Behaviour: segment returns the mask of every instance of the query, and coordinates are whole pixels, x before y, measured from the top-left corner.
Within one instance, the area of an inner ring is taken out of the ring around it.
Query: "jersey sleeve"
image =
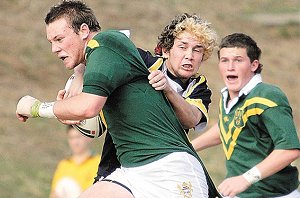
[[[293,121],[292,112],[291,108],[286,106],[284,106],[278,105],[280,106],[271,107],[264,111],[261,116],[264,124],[264,126],[268,132],[274,143],[274,148],[277,149],[300,149],[299,139],[297,133],[295,125]],[[262,138],[264,137],[259,137]]]
[[[93,53],[89,58],[86,65],[86,70],[84,76],[84,81],[83,92],[88,93],[95,94],[101,96],[108,96],[118,87],[132,79],[132,77],[130,73],[130,69],[127,62],[120,56],[110,49],[105,47],[100,47],[93,52]]]
[[[102,32],[97,35],[91,40],[89,42],[86,49],[86,70],[84,76],[83,92],[88,93],[95,94],[101,96],[109,96],[114,90],[122,85],[139,78],[146,78],[149,73],[145,65],[134,44],[123,34],[117,31],[105,31],[107,32]]]
[[[201,111],[203,116],[202,117],[198,124],[196,125],[195,130],[196,131],[201,132],[207,126],[209,119],[208,113],[209,109],[209,106],[211,102],[211,98],[212,92],[209,88],[207,84],[207,80],[206,80],[205,76],[201,75],[195,79],[195,83],[189,85],[184,95],[183,96],[188,103],[195,106]]]

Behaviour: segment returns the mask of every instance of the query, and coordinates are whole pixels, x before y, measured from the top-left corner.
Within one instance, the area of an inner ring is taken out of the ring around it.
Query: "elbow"
[[[293,161],[297,160],[300,156],[300,150],[298,149],[293,149],[295,150],[291,150],[290,154],[291,152],[291,157],[292,161]]]
[[[196,127],[199,122],[198,120],[192,121],[194,120],[188,120],[184,122],[181,122],[181,126],[182,125],[184,129],[191,129]]]
[[[196,127],[200,122],[202,118],[203,117],[200,115],[195,116],[189,116],[189,119],[185,120],[186,121],[181,123],[184,128],[187,129],[191,129]]]

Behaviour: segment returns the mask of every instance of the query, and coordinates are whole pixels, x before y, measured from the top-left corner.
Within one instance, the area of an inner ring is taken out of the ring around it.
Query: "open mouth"
[[[191,70],[192,69],[192,65],[190,64],[185,64],[181,66],[186,70]]]
[[[227,78],[228,81],[233,81],[239,78],[237,77],[239,76],[232,75],[228,75]]]
[[[68,57],[64,56],[59,58],[62,60],[63,61]]]

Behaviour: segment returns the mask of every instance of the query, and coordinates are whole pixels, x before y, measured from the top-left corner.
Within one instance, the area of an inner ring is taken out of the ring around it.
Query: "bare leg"
[[[83,192],[79,197],[80,198],[134,198],[133,196],[128,190],[121,186],[117,184],[110,182],[105,181],[101,181],[96,183]]]

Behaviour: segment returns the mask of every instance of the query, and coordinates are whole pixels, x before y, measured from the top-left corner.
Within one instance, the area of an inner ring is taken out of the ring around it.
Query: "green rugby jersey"
[[[116,147],[118,159],[123,167],[134,167],[147,164],[163,157],[172,152],[187,152],[199,159],[196,153],[191,146],[187,137],[165,96],[161,92],[155,91],[149,83],[147,77],[149,73],[133,43],[124,35],[116,31],[107,31],[98,34],[89,42],[86,51],[86,70],[84,76],[84,85],[83,92],[104,96],[108,97],[105,105],[103,109],[110,134]]]
[[[252,89],[248,95],[242,95],[230,111],[226,115],[224,104],[226,104],[223,96],[220,102],[220,115],[219,119],[220,135],[222,142],[224,152],[226,157],[227,177],[237,176],[242,174],[263,160],[275,149],[300,149],[298,138],[292,115],[292,110],[284,93],[278,87],[263,83],[259,83]],[[277,173],[254,184],[238,196],[244,198],[274,197],[281,196],[288,194],[298,188],[298,172],[297,168],[290,165]]]

